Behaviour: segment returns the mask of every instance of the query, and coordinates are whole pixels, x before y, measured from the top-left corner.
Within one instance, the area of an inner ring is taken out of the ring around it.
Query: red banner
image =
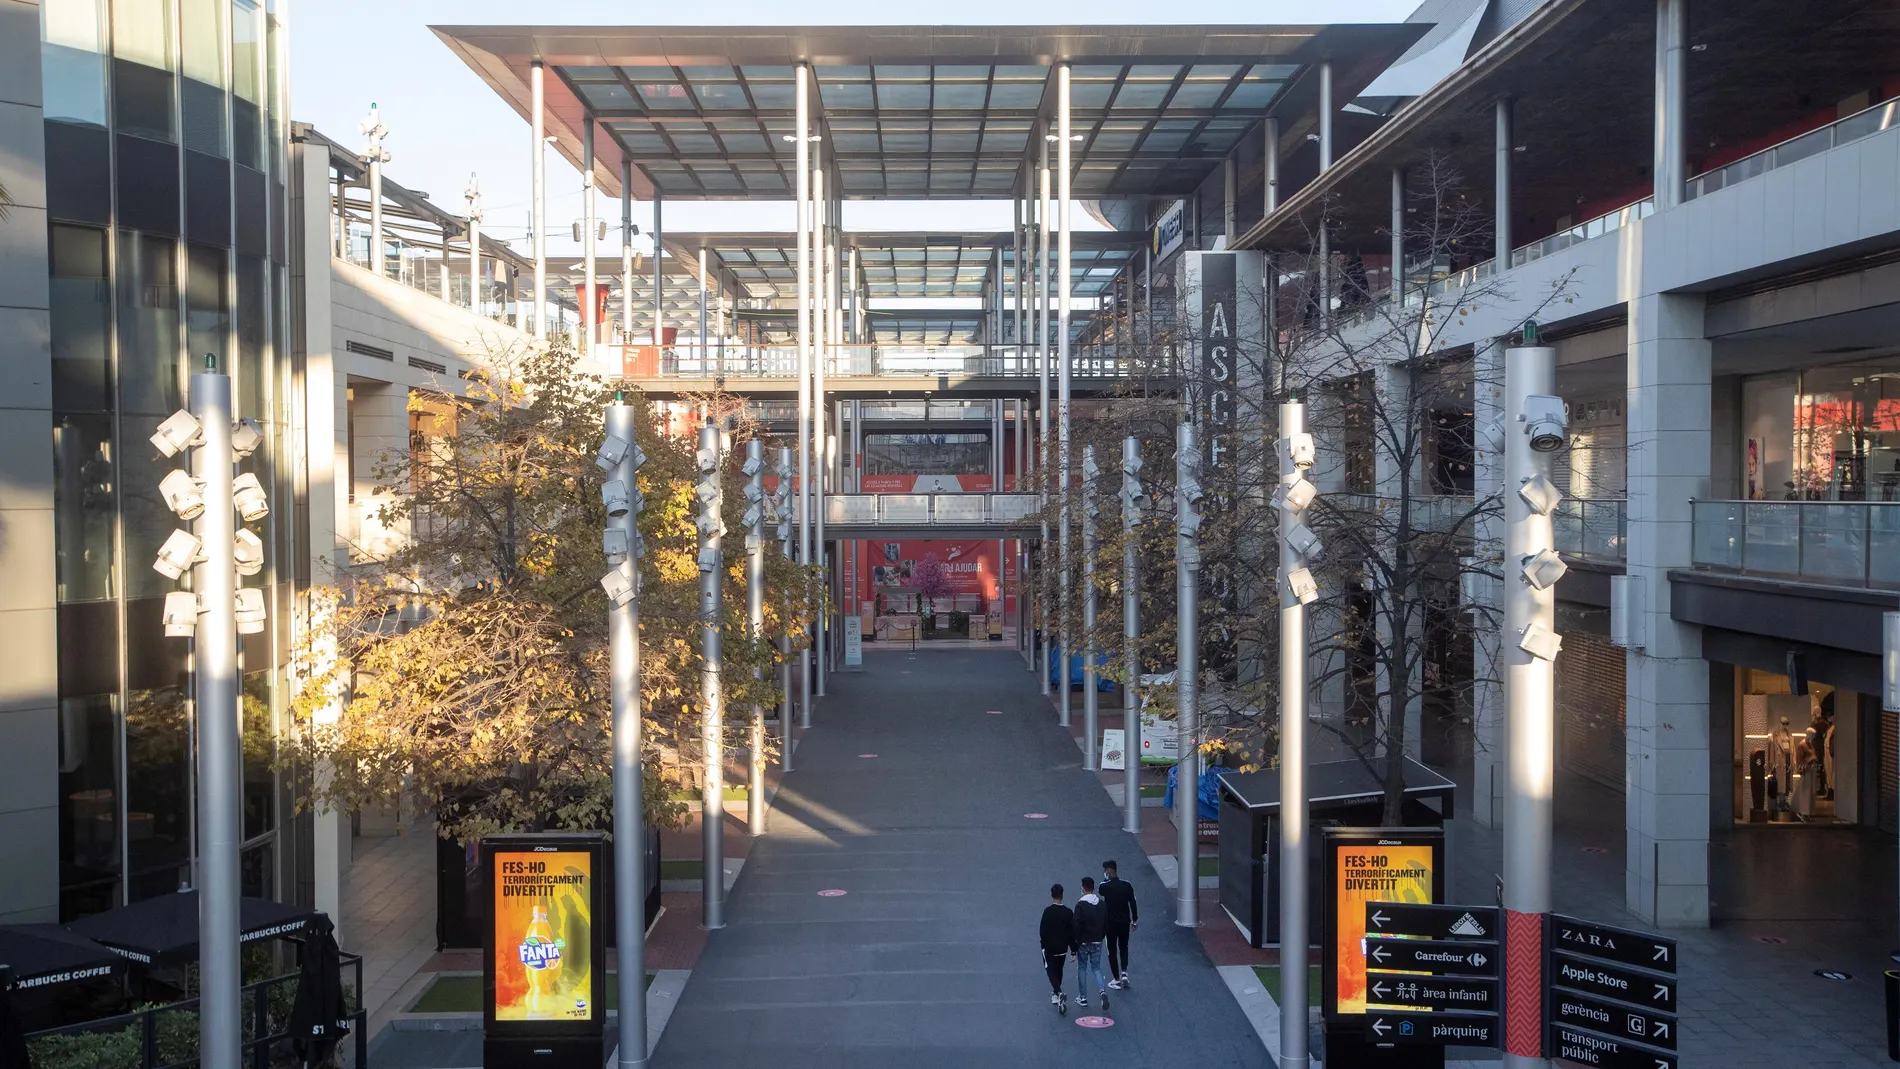
[[[990,601],[999,597],[997,579],[997,541],[993,539],[941,540],[863,540],[860,545],[859,587],[861,600],[871,601],[881,592],[919,593],[919,567],[924,566],[926,573],[934,567],[941,568],[948,596],[974,595],[982,599],[981,611],[986,610]]]
[[[987,474],[943,475],[921,475],[863,474],[860,481],[860,491],[864,493],[933,493],[986,492],[991,489],[992,477]]]

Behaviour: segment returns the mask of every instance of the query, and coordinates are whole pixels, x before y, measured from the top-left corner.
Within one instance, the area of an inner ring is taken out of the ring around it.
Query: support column
[[[593,115],[583,112],[582,156],[583,218],[582,229],[584,297],[580,314],[585,341],[582,354],[591,360],[599,337],[599,307],[595,295],[598,283],[596,242],[597,228],[595,125]]]
[[[1703,927],[1709,923],[1709,675],[1700,628],[1671,618],[1668,570],[1691,566],[1691,499],[1707,496],[1711,471],[1711,346],[1704,333],[1705,298],[1698,294],[1645,295],[1628,303],[1628,574],[1641,591],[1643,648],[1626,654],[1626,909],[1646,921],[1664,927]]]
[[[1495,102],[1495,159],[1494,192],[1495,211],[1494,230],[1495,243],[1494,252],[1496,269],[1500,272],[1509,269],[1512,246],[1511,205],[1511,164],[1514,146],[1512,102],[1508,99],[1501,99]]]
[[[1269,216],[1277,209],[1279,201],[1279,141],[1281,136],[1280,121],[1277,116],[1270,115],[1265,119],[1264,142],[1264,217]]]
[[[1324,171],[1331,168],[1334,159],[1333,144],[1334,84],[1331,61],[1322,61],[1319,67],[1319,117],[1320,155],[1319,170]]]
[[[813,279],[817,286],[813,302],[814,334],[819,344],[814,374],[814,426],[817,460],[813,484],[815,547],[821,578],[829,590],[829,547],[825,533],[826,521],[824,496],[828,489],[827,478],[830,460],[826,389],[827,365],[831,358],[829,322],[825,314],[831,277],[824,189],[824,170],[821,162],[813,159],[812,196],[813,253],[817,260],[813,269]],[[823,606],[818,616],[814,637],[817,665],[815,695],[821,697],[826,695],[830,606]]]
[[[452,286],[450,264],[451,231],[449,226],[445,224],[440,228],[441,238],[441,256],[439,287],[439,297],[446,303],[452,303]]]
[[[633,288],[633,240],[635,229],[632,220],[632,161],[623,157],[620,178],[621,237],[622,344],[634,343],[633,326],[634,305]]]
[[[480,189],[477,177],[472,173],[465,195],[468,203],[467,219],[469,227],[468,236],[469,245],[470,309],[479,316],[483,314],[484,284],[481,251],[481,224],[483,216],[480,199]]]
[[[1237,168],[1236,160],[1231,155],[1223,161],[1223,232],[1225,240],[1225,248],[1231,249],[1237,237],[1236,226]]]
[[[698,272],[698,345],[700,352],[700,362],[703,370],[709,356],[708,333],[708,282],[706,270],[706,251],[703,243],[699,246],[697,260]]]
[[[795,69],[796,126],[795,130],[796,202],[796,336],[799,368],[798,401],[798,563],[808,570],[812,559],[811,532],[812,350],[811,321],[808,313],[811,294],[810,259],[810,194],[809,137],[810,119],[809,96],[810,68],[801,62]],[[810,614],[806,613],[807,642],[800,654],[800,728],[810,728],[811,678]]]
[[[1021,369],[1025,340],[1024,242],[1023,221],[1023,199],[1013,198],[1013,236],[1011,277],[1013,294],[1013,342],[1015,356],[1011,366]]]
[[[1072,307],[1071,162],[1071,66],[1065,63],[1058,67],[1058,126],[1056,191],[1057,231],[1058,487],[1059,596],[1058,601],[1060,655],[1057,676],[1060,686],[1060,723],[1066,728],[1071,722],[1071,695],[1068,662],[1074,654],[1075,640],[1069,621],[1072,562],[1071,557],[1071,402],[1070,329]]]
[[[1503,710],[1500,588],[1489,575],[1471,575],[1478,586],[1472,607],[1474,640],[1472,817],[1485,827],[1501,827],[1503,790]],[[1473,415],[1479,444],[1485,442],[1484,428],[1493,428],[1501,435],[1516,429],[1506,424],[1503,410],[1504,344],[1496,339],[1483,339],[1473,347]],[[1503,518],[1496,509],[1480,513],[1475,530],[1476,567],[1503,575]],[[1481,444],[1474,452],[1476,501],[1504,494],[1502,454]]]
[[[653,192],[653,224],[652,228],[653,250],[653,313],[652,344],[657,348],[664,345],[664,279],[663,275],[665,251],[663,245],[663,196],[657,184]]]
[[[530,72],[532,157],[531,166],[531,224],[533,232],[532,254],[534,263],[533,286],[529,310],[531,336],[537,338],[545,337],[545,305],[547,291],[545,155],[545,64],[537,58],[531,62]]]
[[[1659,211],[1681,204],[1687,178],[1686,133],[1686,76],[1688,0],[1658,0],[1655,67],[1654,127],[1655,139],[1653,167],[1655,208]]]
[[[1404,267],[1406,220],[1405,215],[1406,177],[1404,168],[1394,167],[1391,174],[1390,253],[1391,257],[1390,282],[1390,295],[1396,309],[1402,307],[1404,292]]]
[[[1046,514],[1048,468],[1052,461],[1049,437],[1050,384],[1049,321],[1050,216],[1051,180],[1049,157],[1049,141],[1045,133],[1040,152],[1037,228],[1037,355],[1039,371],[1039,391],[1037,412],[1037,468],[1040,502],[1045,511],[1038,551],[1039,579],[1048,574],[1054,558]],[[1042,695],[1051,693],[1050,664],[1050,643],[1053,633],[1050,605],[1053,584],[1039,581],[1037,585],[1039,631],[1042,647],[1035,669],[1039,675]]]

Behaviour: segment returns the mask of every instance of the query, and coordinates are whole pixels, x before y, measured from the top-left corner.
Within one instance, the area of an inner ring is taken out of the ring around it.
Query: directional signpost
[[[1374,902],[1366,904],[1366,937],[1364,941],[1367,984],[1367,1041],[1389,1043],[1496,1047],[1499,1041],[1498,942],[1499,919],[1496,907]]]
[[[1677,1025],[1677,947],[1674,940],[1551,914],[1547,928],[1545,973],[1548,992],[1548,1055],[1584,1065],[1615,1069],[1676,1069]]]

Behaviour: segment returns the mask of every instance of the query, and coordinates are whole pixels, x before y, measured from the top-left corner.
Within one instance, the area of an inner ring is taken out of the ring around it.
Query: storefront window
[[[1733,789],[1737,823],[1835,824],[1859,822],[1858,790],[1859,694],[1822,683],[1808,683],[1806,694],[1791,694],[1788,676],[1740,667],[1737,672],[1734,742],[1735,766]]]
[[[62,922],[109,909],[117,904],[121,866],[118,723],[116,694],[62,699],[59,704],[60,915]]]
[[[110,415],[62,415],[56,418],[53,439],[56,590],[60,603],[104,600],[114,595],[115,467]]]
[[[102,0],[42,0],[40,5],[42,22],[42,81],[45,118],[102,127],[107,124]]]
[[[190,745],[191,732],[189,706],[184,689],[174,687],[133,691],[130,695],[126,725],[127,806],[126,829],[130,866],[127,901],[137,901],[176,891],[189,876],[191,836],[190,798],[193,785]]]
[[[1752,377],[1744,383],[1744,495],[1752,500],[1900,501],[1900,363],[1886,361],[1808,369],[1800,372]]]
[[[123,0],[112,7],[112,36],[115,61],[113,76],[114,118],[118,131],[169,142],[175,140],[172,109],[174,47],[172,4],[167,0]]]

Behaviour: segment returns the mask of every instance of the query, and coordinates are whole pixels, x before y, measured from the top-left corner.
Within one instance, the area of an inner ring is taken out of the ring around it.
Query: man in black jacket
[[[1118,877],[1117,863],[1113,860],[1103,862],[1104,879],[1099,887],[1099,894],[1105,905],[1107,914],[1106,935],[1109,988],[1119,990],[1130,985],[1127,969],[1129,958],[1129,937],[1132,929],[1138,927],[1138,909],[1132,885]]]
[[[1095,881],[1088,876],[1081,880],[1083,893],[1074,911],[1076,953],[1077,957],[1078,1007],[1088,1007],[1088,979],[1092,974],[1103,1010],[1108,1008],[1107,986],[1103,969],[1103,942],[1105,938],[1107,916],[1105,907],[1095,891]]]
[[[1051,1001],[1060,1014],[1066,1015],[1066,995],[1063,991],[1063,975],[1065,959],[1073,955],[1075,948],[1074,914],[1063,904],[1064,888],[1059,882],[1051,887],[1052,904],[1046,907],[1041,917],[1039,938],[1047,975],[1052,987]]]

